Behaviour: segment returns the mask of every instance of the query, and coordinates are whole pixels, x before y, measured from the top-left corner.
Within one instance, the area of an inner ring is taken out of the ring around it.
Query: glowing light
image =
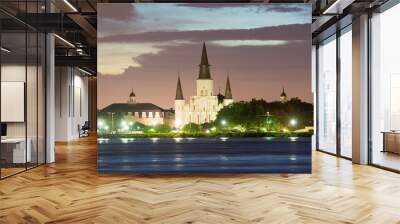
[[[221,120],[221,123],[224,127],[227,123],[226,120]]]
[[[175,122],[175,127],[178,128],[181,126],[181,120],[180,119],[176,119]]]
[[[207,129],[206,132],[207,134],[210,133],[210,130]]]
[[[104,128],[105,130],[109,130],[109,126],[105,125]]]
[[[228,137],[221,137],[221,139],[220,137],[221,141],[225,141],[229,139]]]
[[[98,127],[101,128],[104,126],[104,122],[102,120],[98,120]]]
[[[296,126],[297,124],[297,120],[295,119],[291,119],[289,122],[290,125],[292,126]]]
[[[122,121],[121,124],[122,127],[127,126],[127,125],[126,121]]]
[[[288,132],[288,129],[284,128],[281,130],[284,132]]]
[[[130,120],[129,125],[132,126],[133,124],[132,120],[131,122]]]
[[[213,132],[217,130],[216,127],[212,127],[211,130],[212,132],[213,130]]]

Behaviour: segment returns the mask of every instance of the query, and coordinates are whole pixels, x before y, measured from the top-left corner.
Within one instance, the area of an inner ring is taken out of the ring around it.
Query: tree
[[[280,131],[285,127],[287,127],[291,119],[296,119],[296,128],[300,128],[306,126],[313,126],[313,105],[309,103],[304,102],[297,98],[293,98],[284,103],[278,101],[272,102],[267,102],[262,99],[253,99],[247,102],[242,101],[231,104],[229,107],[225,107],[219,111],[215,124],[224,129],[234,129],[238,127],[242,127],[248,131]],[[222,121],[226,121],[224,127],[221,126]]]
[[[167,133],[171,131],[171,129],[168,125],[162,124],[160,124],[154,127],[154,128],[157,133]]]
[[[183,132],[190,133],[196,133],[201,131],[201,129],[200,125],[193,123],[189,123],[185,125],[182,129]]]

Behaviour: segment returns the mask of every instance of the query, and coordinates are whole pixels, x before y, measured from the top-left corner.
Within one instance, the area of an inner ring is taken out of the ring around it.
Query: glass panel
[[[40,33],[39,32],[38,39],[39,37],[38,44],[38,164],[42,164],[45,163],[45,61],[46,57],[45,50],[45,35]]]
[[[400,32],[393,28],[398,26],[398,21],[400,21],[400,5],[397,5],[392,8],[380,14],[376,15],[372,18],[372,64],[371,91],[371,123],[372,151],[372,163],[393,169],[400,170],[400,103],[399,99],[400,91],[400,65],[398,55],[400,51]]]
[[[37,53],[38,37],[36,32],[28,32],[27,35],[27,80],[26,84],[27,88],[26,98],[27,108],[27,145],[28,155],[31,158],[28,158],[28,168],[33,167],[37,165],[37,161],[38,153],[37,155],[38,145],[37,139],[38,125],[38,118],[37,120],[38,112],[37,104],[38,90],[37,86],[38,76],[38,70],[37,66],[38,60]]]
[[[45,162],[45,76],[44,72],[45,58],[45,35],[29,29],[24,23],[15,20],[0,12],[1,47],[2,47],[0,60],[1,70],[1,94],[2,92],[1,105],[2,139],[0,147],[0,177],[2,178],[16,173]],[[15,14],[20,13],[45,13],[44,0],[41,1],[1,1],[0,6],[4,9]]]
[[[341,132],[341,148],[341,155],[351,158],[352,156],[352,33],[350,29],[349,31],[341,35],[340,40],[340,70],[341,68],[340,77],[340,110]]]
[[[21,32],[22,33],[2,33],[1,38],[2,48],[8,50],[2,50],[1,65],[1,118],[3,129],[1,144],[2,177],[8,176],[25,170],[26,161],[30,159],[30,151],[26,152],[26,125],[25,110],[26,72],[26,34]]]
[[[335,37],[332,37],[331,40],[321,44],[318,49],[318,149],[326,151],[332,153],[336,153],[336,41]]]

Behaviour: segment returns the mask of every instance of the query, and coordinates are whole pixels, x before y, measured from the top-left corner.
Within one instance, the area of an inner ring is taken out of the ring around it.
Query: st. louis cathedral
[[[218,111],[227,106],[233,103],[232,92],[231,90],[229,76],[227,78],[225,93],[225,95],[219,94],[214,96],[214,81],[211,77],[210,69],[210,65],[208,62],[206,47],[205,43],[203,43],[201,62],[199,66],[199,75],[196,81],[196,96],[192,96],[186,101],[184,97],[179,76],[178,79],[175,101],[175,128],[182,128],[185,124],[192,123],[200,124],[212,122],[216,119]]]

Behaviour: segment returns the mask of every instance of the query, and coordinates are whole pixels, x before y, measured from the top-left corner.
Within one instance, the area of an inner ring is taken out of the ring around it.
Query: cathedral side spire
[[[232,99],[232,93],[230,83],[229,76],[228,74],[227,79],[225,93],[225,99]]]
[[[202,51],[201,62],[199,66],[200,67],[199,72],[199,78],[197,79],[211,79],[210,68],[210,66],[208,62],[207,52],[205,42],[203,42],[203,47]]]
[[[180,76],[178,76],[178,81],[177,85],[176,94],[175,100],[182,100],[184,99],[182,89],[180,80]]]

